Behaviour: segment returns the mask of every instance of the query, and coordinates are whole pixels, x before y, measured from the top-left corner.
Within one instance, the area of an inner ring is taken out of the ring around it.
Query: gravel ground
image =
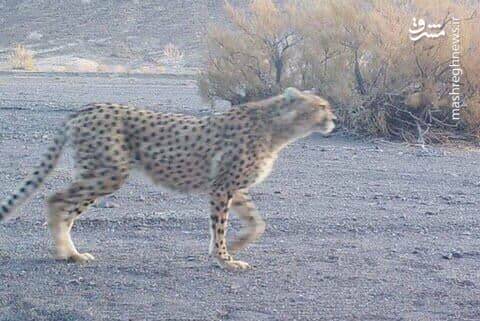
[[[271,177],[251,192],[268,224],[263,238],[237,257],[254,265],[255,269],[245,272],[227,272],[217,268],[207,254],[209,234],[206,200],[198,196],[171,193],[157,189],[143,176],[135,176],[107,202],[118,206],[110,208],[93,208],[77,221],[73,235],[79,249],[93,253],[98,260],[84,266],[53,261],[52,242],[45,226],[44,196],[69,182],[71,167],[68,153],[43,188],[17,212],[18,218],[0,225],[0,320],[334,320],[480,320],[480,225],[479,221],[480,159],[478,151],[437,147],[424,150],[394,143],[363,141],[337,134],[330,138],[315,136],[297,142],[283,152]],[[5,197],[39,159],[55,128],[72,111],[88,101],[110,101],[148,106],[156,110],[207,114],[209,110],[199,97],[193,79],[172,77],[111,77],[95,75],[44,75],[0,74],[0,198]],[[239,222],[233,219],[230,235],[239,229]]]

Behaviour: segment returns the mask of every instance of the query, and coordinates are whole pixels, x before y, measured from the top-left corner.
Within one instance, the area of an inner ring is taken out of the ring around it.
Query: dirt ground
[[[0,320],[293,320],[480,320],[480,225],[479,212],[480,178],[480,153],[474,150],[434,147],[424,150],[402,144],[360,140],[336,133],[333,137],[312,136],[290,146],[282,154],[271,177],[252,191],[253,197],[267,222],[264,238],[237,256],[256,267],[248,272],[227,272],[217,268],[207,254],[209,234],[207,200],[199,196],[170,193],[156,188],[144,177],[136,175],[105,204],[116,205],[93,208],[78,220],[73,233],[78,249],[93,253],[98,259],[85,267],[52,260],[52,242],[45,226],[44,196],[69,182],[72,167],[68,152],[45,186],[17,212],[17,218],[0,225]],[[212,111],[198,97],[195,81],[186,77],[123,77],[49,74],[35,75],[0,73],[0,198],[6,197],[39,159],[55,129],[68,114],[83,104],[94,101],[129,103],[161,111],[207,114]],[[234,218],[229,231],[231,237],[240,226]]]

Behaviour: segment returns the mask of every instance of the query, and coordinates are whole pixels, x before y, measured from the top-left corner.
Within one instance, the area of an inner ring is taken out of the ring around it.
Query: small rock
[[[163,221],[167,221],[173,218],[174,218],[174,216],[168,213],[164,212],[154,212],[154,214],[152,214],[160,220]]]
[[[240,288],[241,287],[237,284],[231,284],[230,287],[232,290],[236,290]]]
[[[229,311],[225,309],[220,309],[216,311],[218,317],[222,319],[230,317],[229,316]]]
[[[279,190],[275,191],[274,190],[274,194],[281,194],[281,191],[277,191]]]
[[[457,258],[462,258],[463,256],[463,254],[457,251],[452,251],[451,253],[452,257]]]
[[[451,260],[453,257],[452,253],[450,253],[442,255],[442,258],[447,260]]]
[[[461,281],[457,281],[456,283],[461,286],[466,286],[468,287],[475,286],[475,283],[473,281],[469,280],[465,280]]]
[[[333,262],[337,262],[339,259],[339,257],[334,255],[328,255],[327,258],[328,262],[333,263]]]
[[[118,208],[119,206],[119,205],[113,202],[111,202],[107,200],[100,200],[94,204],[94,207],[99,208]]]

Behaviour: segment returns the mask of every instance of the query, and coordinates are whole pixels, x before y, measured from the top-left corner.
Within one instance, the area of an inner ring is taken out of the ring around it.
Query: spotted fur
[[[265,100],[237,106],[226,112],[202,118],[179,114],[160,113],[117,104],[89,104],[69,118],[54,140],[40,164],[24,182],[19,189],[0,205],[0,220],[5,219],[15,208],[38,188],[54,167],[67,140],[71,141],[74,151],[76,175],[71,185],[48,198],[48,220],[55,244],[58,258],[82,262],[93,260],[92,254],[77,251],[69,234],[75,219],[100,197],[110,194],[119,189],[128,177],[131,169],[140,168],[157,184],[178,191],[207,193],[210,197],[210,229],[211,233],[210,252],[221,266],[230,269],[245,269],[250,266],[245,262],[234,260],[230,253],[236,252],[255,240],[264,232],[265,225],[249,196],[248,189],[268,176],[280,150],[293,141],[316,131],[327,134],[333,130],[335,117],[327,101],[313,94],[289,88],[282,94]],[[231,208],[246,225],[228,251],[226,237],[228,214]]]

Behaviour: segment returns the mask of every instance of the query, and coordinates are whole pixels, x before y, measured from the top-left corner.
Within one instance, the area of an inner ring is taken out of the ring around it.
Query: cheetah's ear
[[[283,95],[288,102],[292,102],[301,97],[302,95],[301,91],[293,87],[289,87],[285,89]]]

